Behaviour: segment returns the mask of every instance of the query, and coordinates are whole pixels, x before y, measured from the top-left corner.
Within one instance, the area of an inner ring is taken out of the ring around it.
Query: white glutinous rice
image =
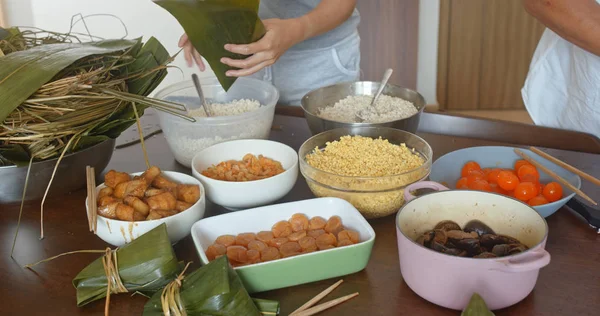
[[[419,112],[412,102],[403,99],[382,94],[372,108],[370,105],[373,96],[364,95],[356,96],[349,96],[337,102],[331,106],[321,108],[317,115],[319,117],[330,120],[347,123],[353,123],[357,122],[356,115],[360,113],[360,117],[366,122],[371,123],[383,123],[407,118]]]
[[[163,128],[163,131],[172,152],[179,163],[189,168],[193,158],[200,151],[215,144],[227,141],[239,139],[264,139],[268,138],[272,126],[273,113],[265,114],[254,118],[237,121],[233,120],[229,123],[214,124],[207,122],[206,124],[199,122],[193,125],[176,125],[172,128]],[[262,106],[258,101],[245,99],[242,99],[223,104],[217,103],[212,103],[210,108],[212,109],[211,115],[216,117],[233,116],[257,110]],[[195,117],[206,117],[205,111],[201,108],[188,111],[188,115]]]
[[[238,115],[256,110],[260,107],[260,103],[257,100],[241,99],[239,100],[235,100],[228,103],[212,103],[208,105],[211,111],[211,116],[231,116]],[[200,108],[188,111],[188,115],[195,117],[206,117],[204,109]]]

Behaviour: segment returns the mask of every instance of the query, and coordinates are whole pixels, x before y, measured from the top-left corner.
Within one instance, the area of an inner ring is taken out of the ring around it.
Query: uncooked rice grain
[[[317,116],[326,119],[339,122],[349,123],[353,123],[357,122],[356,117],[357,115],[368,123],[381,123],[404,119],[409,117],[418,113],[417,109],[412,102],[403,99],[382,94],[374,105],[370,106],[373,96],[365,95],[349,96],[335,103],[334,105],[322,108],[318,111]]]
[[[210,103],[209,106],[211,116],[231,116],[238,115],[256,110],[260,107],[260,103],[256,100],[244,99],[240,99],[225,103]],[[189,116],[196,117],[207,117],[204,109],[200,108],[187,111]]]

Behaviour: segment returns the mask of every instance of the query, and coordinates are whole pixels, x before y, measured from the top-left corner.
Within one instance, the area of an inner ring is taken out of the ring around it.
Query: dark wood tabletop
[[[84,189],[62,196],[51,197],[45,203],[45,238],[39,241],[40,219],[40,201],[26,203],[14,257],[9,257],[19,211],[19,204],[0,205],[0,296],[3,300],[0,309],[3,315],[103,315],[104,301],[98,301],[81,308],[76,307],[75,290],[71,282],[80,270],[97,258],[99,254],[78,254],[64,257],[36,266],[32,270],[21,268],[26,264],[64,252],[85,249],[105,249],[108,245],[89,232],[84,202],[86,193]],[[546,248],[553,255],[550,265],[542,269],[535,289],[525,300],[507,309],[496,311],[496,315],[600,315],[600,237],[583,219],[566,207],[547,219],[550,230]],[[376,232],[377,238],[368,266],[363,271],[343,277],[344,283],[330,297],[337,297],[357,291],[361,294],[352,300],[322,313],[322,315],[459,315],[460,313],[439,307],[424,300],[411,291],[402,279],[399,268],[394,216],[369,221]],[[281,315],[286,315],[336,281],[332,279],[257,294],[253,297],[277,300],[281,302]],[[456,149],[484,145],[526,144],[522,139],[505,139],[501,143],[484,136],[474,138],[460,137],[453,131],[450,136],[430,133],[419,133],[434,149],[434,159]],[[303,118],[277,115],[273,124],[279,128],[272,131],[271,139],[285,143],[296,149],[311,135]],[[108,169],[130,172],[142,171],[146,168],[140,144],[124,147],[125,140],[132,135],[126,133],[120,139],[121,147],[115,151]],[[146,144],[151,163],[163,169],[192,173],[175,162],[162,133],[148,138]],[[550,153],[595,176],[600,176],[599,155],[579,152],[552,149]],[[122,294],[111,296],[111,315],[140,315],[147,299],[138,295]],[[200,265],[191,237],[187,237],[174,246],[179,260],[192,261],[194,269]],[[303,177],[299,176],[296,186],[281,202],[313,198]],[[544,142],[549,147],[585,151],[558,137],[559,143]],[[476,120],[479,127],[493,126],[496,131],[510,128],[511,124],[499,125],[494,121]],[[600,201],[600,190],[586,183],[582,189],[592,197]],[[519,126],[526,135],[540,135],[539,128],[531,126]],[[224,210],[214,205],[208,205],[207,216],[219,215]],[[420,126],[423,131],[440,131],[439,126]],[[428,124],[436,124],[435,117],[428,116],[424,121]],[[590,148],[589,152],[600,152],[599,148]]]

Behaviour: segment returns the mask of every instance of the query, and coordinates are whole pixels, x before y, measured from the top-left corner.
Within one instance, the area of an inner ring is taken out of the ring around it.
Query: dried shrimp
[[[285,171],[280,162],[260,155],[258,157],[249,153],[244,156],[241,161],[231,160],[225,161],[210,167],[203,171],[202,170],[202,175],[217,180],[236,182],[253,181],[272,177],[282,173]]]

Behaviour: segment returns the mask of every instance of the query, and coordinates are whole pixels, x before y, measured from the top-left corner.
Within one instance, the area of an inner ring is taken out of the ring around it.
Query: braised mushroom
[[[475,232],[480,236],[487,234],[495,234],[495,232],[488,226],[482,222],[478,220],[470,220],[465,226],[463,230],[466,232]]]
[[[444,221],[442,221],[437,224],[434,228],[435,229],[437,229],[445,231],[457,230],[461,231],[461,227],[456,223],[452,221],[448,220]]]

